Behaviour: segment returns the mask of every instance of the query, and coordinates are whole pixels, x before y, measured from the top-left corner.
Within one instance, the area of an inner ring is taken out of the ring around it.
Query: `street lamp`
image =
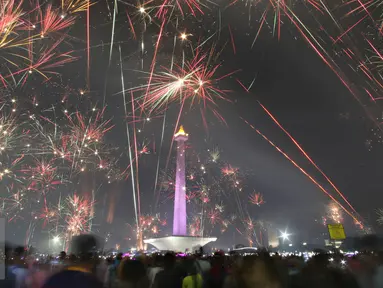
[[[277,238],[282,238],[282,241],[284,242],[287,241],[285,240],[290,241],[289,236],[290,236],[292,235],[288,233],[286,229],[283,233],[283,231],[280,231],[281,235]]]
[[[290,234],[289,234],[285,231],[286,232],[282,232],[280,238],[282,238],[283,241],[288,240],[289,240],[289,238]]]
[[[56,236],[52,239],[55,244],[59,243],[60,239],[60,237],[58,236]]]

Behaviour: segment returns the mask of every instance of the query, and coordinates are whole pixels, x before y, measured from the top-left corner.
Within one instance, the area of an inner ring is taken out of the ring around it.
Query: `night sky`
[[[239,193],[249,216],[256,221],[261,219],[270,222],[274,228],[283,230],[287,228],[299,238],[310,241],[326,230],[321,223],[330,199],[272,146],[246,124],[244,119],[258,129],[307,171],[326,189],[336,196],[334,190],[262,109],[259,102],[268,109],[334,183],[364,219],[364,224],[378,231],[376,209],[381,207],[383,186],[380,175],[382,171],[382,148],[373,132],[378,128],[370,118],[382,119],[380,107],[368,100],[365,94],[360,97],[365,100],[360,104],[340,80],[303,38],[288,18],[283,18],[279,39],[277,32],[273,33],[273,12],[269,17],[253,47],[252,43],[259,27],[266,4],[249,9],[244,2],[238,2],[228,8],[227,3],[207,4],[203,14],[189,15],[184,19],[175,17],[165,27],[156,60],[156,69],[169,66],[173,55],[178,63],[182,60],[182,46],[179,39],[173,54],[173,36],[185,32],[193,34],[187,38],[193,44],[184,44],[186,58],[190,57],[190,45],[196,46],[212,36],[202,48],[208,50],[214,45],[219,55],[215,64],[222,63],[218,75],[238,71],[219,82],[220,89],[232,90],[224,96],[230,101],[217,100],[217,109],[228,124],[222,123],[209,108],[200,110],[201,104],[187,102],[180,119],[189,135],[189,154],[199,154],[202,160],[207,155],[207,149],[220,148],[220,166],[229,165],[240,168],[244,190],[237,192],[228,189],[227,193]],[[91,48],[90,89],[84,97],[72,97],[66,107],[70,110],[85,110],[95,106],[101,109],[105,95],[106,103],[105,118],[110,118],[114,126],[105,136],[105,142],[112,147],[118,147],[119,169],[125,169],[129,163],[126,121],[132,121],[125,117],[122,94],[119,52],[120,46],[126,89],[142,85],[147,79],[153,56],[161,22],[153,21],[141,35],[143,24],[133,16],[136,4],[119,2],[115,25],[115,35],[110,64],[109,59],[112,25],[113,1],[100,1],[91,7],[90,44]],[[111,234],[107,247],[119,243],[124,249],[135,244],[133,228],[135,223],[132,194],[132,182],[129,178],[103,186],[96,193],[96,217],[93,221],[95,232],[103,235]],[[163,113],[144,114],[152,120],[137,123],[138,141],[147,143],[150,151],[139,159],[139,177],[142,214],[160,214],[167,222],[158,235],[171,234],[172,212],[172,199],[166,200],[168,193],[160,193],[158,205],[153,193],[163,125]],[[71,46],[79,60],[56,69],[62,75],[53,77],[50,81],[75,90],[86,89],[86,13],[80,12],[75,24],[65,31],[66,47]],[[19,99],[26,98],[38,90],[43,108],[58,104],[63,92],[37,78],[15,89]],[[165,132],[160,161],[161,176],[169,158],[168,171],[175,168],[175,147],[169,157],[171,141],[180,108],[179,102],[175,101],[167,107]],[[236,231],[234,221],[222,234],[218,224],[208,231],[218,237],[217,245],[223,247],[248,241]],[[20,220],[8,224],[8,238],[17,243],[24,238],[27,221]],[[294,9],[318,36],[321,31],[308,12],[315,13],[312,8],[296,4]],[[145,53],[143,57],[144,69],[141,69],[141,43],[133,38],[126,12],[130,13],[137,36],[144,39]],[[347,78],[358,91],[363,91],[366,79],[344,71]],[[221,216],[226,219],[238,209],[229,198],[221,198],[225,209]],[[260,207],[248,204],[248,196],[254,191],[261,193],[266,201]],[[344,213],[344,222],[347,235],[356,235],[358,231],[351,218]],[[76,180],[78,193],[83,193],[93,180],[85,177]],[[106,222],[111,200],[115,202],[113,222]],[[249,92],[244,91],[236,79],[248,87],[255,76],[255,81]],[[33,244],[44,237],[44,233],[35,232]],[[346,63],[346,57],[334,56],[335,62]],[[325,27],[334,27],[326,18],[321,24]],[[326,42],[324,45],[332,54],[336,49]],[[234,55],[229,26],[232,32],[236,50]],[[36,231],[45,230],[37,223]],[[131,116],[131,103],[126,104]],[[202,122],[206,116],[207,128]],[[136,101],[141,93],[135,92]]]

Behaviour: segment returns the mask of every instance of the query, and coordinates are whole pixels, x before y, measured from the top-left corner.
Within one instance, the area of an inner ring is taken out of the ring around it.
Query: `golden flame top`
[[[189,134],[185,133],[183,126],[184,125],[181,125],[179,131],[174,135],[175,137],[179,135],[183,135],[187,136]]]

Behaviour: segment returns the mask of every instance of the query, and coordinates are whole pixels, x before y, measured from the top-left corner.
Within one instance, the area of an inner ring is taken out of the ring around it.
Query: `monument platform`
[[[215,237],[206,237],[184,236],[166,236],[168,237],[153,238],[144,240],[144,243],[153,245],[155,247],[159,250],[166,250],[178,252],[183,252],[187,251],[192,252],[194,248],[200,246],[202,247],[210,242],[214,242],[218,239]]]

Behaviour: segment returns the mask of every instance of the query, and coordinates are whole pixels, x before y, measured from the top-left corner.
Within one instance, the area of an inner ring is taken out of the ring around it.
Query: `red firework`
[[[112,129],[115,125],[110,125],[110,120],[103,120],[105,108],[97,112],[95,116],[91,118],[87,121],[83,115],[79,112],[75,112],[74,116],[67,116],[70,123],[71,129],[71,133],[72,141],[76,146],[80,146],[84,145],[88,146],[96,143],[102,140],[105,133]]]
[[[254,193],[254,194],[249,196],[250,203],[255,204],[253,205],[257,205],[259,206],[265,203],[264,198],[263,200],[263,195],[260,193]]]
[[[77,58],[71,55],[73,51],[70,51],[63,53],[58,52],[58,47],[62,42],[65,38],[61,38],[53,44],[47,48],[43,50],[37,58],[37,60],[29,59],[29,63],[28,67],[24,68],[6,76],[5,78],[12,77],[17,75],[24,74],[25,76],[23,82],[24,83],[26,82],[28,74],[32,74],[34,71],[41,75],[46,79],[49,80],[49,77],[45,74],[52,74],[56,75],[59,73],[50,69],[60,67],[68,63],[75,61]]]
[[[185,8],[187,8],[191,14],[195,17],[197,13],[204,14],[201,7],[201,2],[196,0],[163,0],[162,4],[160,5],[158,10],[156,14],[156,17],[160,18],[164,21],[169,21],[169,15],[172,15],[174,10],[178,10],[181,15],[185,17]]]
[[[185,61],[180,65],[176,65],[171,69],[162,67],[162,71],[158,73],[150,73],[148,79],[148,84],[143,86],[131,89],[134,91],[146,91],[143,102],[143,107],[147,108],[151,111],[157,111],[165,107],[170,103],[176,102],[182,104],[188,101],[192,107],[199,103],[203,104],[201,108],[204,112],[208,107],[222,122],[224,120],[215,109],[217,100],[229,100],[225,97],[229,90],[223,90],[218,87],[218,83],[223,79],[235,73],[236,71],[217,77],[217,70],[222,65],[212,65],[214,50],[212,48],[209,52],[203,53],[197,50],[194,56],[191,60]]]
[[[219,221],[221,220],[220,218],[220,214],[218,210],[214,209],[213,209],[208,213],[208,217],[211,224],[214,225]]]
[[[85,198],[81,198],[75,194],[73,197],[68,197],[67,202],[67,207],[65,211],[66,216],[65,221],[67,225],[66,229],[67,235],[68,240],[73,236],[78,235],[83,232],[88,231],[90,227],[90,221],[93,217],[94,202],[89,200]]]
[[[235,176],[237,174],[238,170],[238,168],[232,167],[232,166],[228,164],[226,165],[221,169],[221,173],[226,176],[234,175]]]
[[[67,28],[74,24],[75,20],[75,18],[71,16],[66,16],[62,14],[57,10],[53,10],[51,4],[48,4],[44,13],[40,10],[41,26],[41,38],[45,37],[48,33],[57,32],[59,31]]]

